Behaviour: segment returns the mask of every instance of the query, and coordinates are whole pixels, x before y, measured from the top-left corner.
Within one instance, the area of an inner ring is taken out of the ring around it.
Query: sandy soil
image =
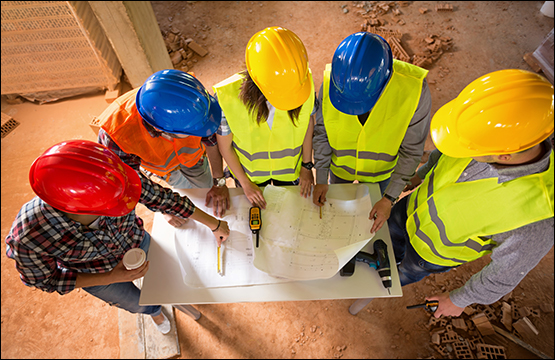
[[[177,311],[177,322],[182,358],[454,358],[456,354],[441,355],[431,342],[429,321],[430,315],[423,310],[406,310],[406,306],[422,302],[426,296],[457,288],[489,262],[486,257],[447,273],[435,276],[403,288],[403,298],[375,299],[355,317],[347,313],[352,300],[222,304],[197,306],[204,316],[197,322]],[[432,114],[475,78],[492,71],[511,68],[531,70],[522,55],[534,51],[553,27],[553,19],[543,16],[539,11],[543,1],[521,2],[451,2],[454,12],[441,13],[434,10],[437,2],[423,1],[399,8],[402,14],[397,17],[390,11],[378,17],[387,28],[403,32],[401,43],[409,55],[422,52],[426,45],[424,38],[431,35],[452,37],[452,47],[428,68],[433,101]],[[254,33],[268,26],[279,25],[293,30],[303,41],[307,49],[316,88],[320,87],[324,65],[330,62],[335,49],[342,39],[359,30],[364,21],[356,2],[256,2],[252,1],[204,2],[170,2],[154,1],[152,5],[163,33],[173,30],[193,39],[209,52],[205,57],[193,56],[191,69],[207,88],[243,69],[245,45]],[[117,310],[83,292],[75,291],[65,296],[45,293],[25,287],[19,280],[12,261],[2,256],[1,358],[118,358],[119,354]],[[6,236],[19,207],[33,196],[27,181],[28,168],[33,159],[53,143],[70,138],[96,139],[87,123],[106,106],[101,95],[79,97],[41,106],[34,104],[8,105],[2,100],[2,112],[29,119],[2,141],[2,239]],[[515,309],[529,307],[534,311],[528,317],[538,331],[538,335],[518,334],[527,344],[554,358],[554,314],[540,309],[540,305],[554,305],[554,261],[553,249],[521,283],[505,301],[514,303]],[[507,358],[539,358],[534,354],[511,342],[495,337],[483,339],[491,345],[504,345]],[[152,227],[152,213],[140,206],[138,212],[145,221],[147,231]],[[470,333],[455,328],[460,337],[471,338]],[[432,141],[427,141],[426,150],[433,149]],[[491,307],[499,312],[500,302]],[[418,8],[428,8],[423,15]],[[497,319],[492,322],[503,328]],[[403,18],[404,26],[396,22]]]

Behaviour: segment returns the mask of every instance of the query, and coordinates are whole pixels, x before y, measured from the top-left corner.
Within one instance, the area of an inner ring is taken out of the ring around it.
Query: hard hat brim
[[[118,202],[116,206],[109,209],[97,211],[97,214],[108,216],[113,216],[117,217],[126,215],[134,210],[141,196],[142,188],[142,183],[140,177],[135,170],[126,164],[124,162],[122,165],[127,179],[125,191],[125,196]]]
[[[266,98],[276,109],[284,111],[294,110],[295,109],[302,106],[307,100],[309,98],[311,89],[312,88],[311,81],[311,77],[307,77],[307,81],[294,93],[290,92],[281,96],[277,96],[270,94],[264,94]]]
[[[217,100],[213,96],[209,95],[210,99],[210,107],[208,115],[206,118],[206,121],[203,127],[192,131],[183,132],[182,134],[203,137],[207,137],[212,135],[216,132],[219,127],[221,123],[222,110]]]
[[[330,79],[329,92],[329,97],[332,104],[337,110],[349,115],[361,115],[366,113],[372,109],[378,100],[381,95],[381,92],[373,96],[365,101],[358,102],[354,102],[345,98],[341,93],[335,86]]]
[[[456,99],[449,102],[436,111],[431,121],[430,128],[430,134],[433,142],[439,151],[448,156],[456,158],[476,157],[488,155],[494,155],[477,149],[472,149],[470,145],[466,145],[461,143],[456,124],[457,117],[454,113],[454,109],[456,105]]]

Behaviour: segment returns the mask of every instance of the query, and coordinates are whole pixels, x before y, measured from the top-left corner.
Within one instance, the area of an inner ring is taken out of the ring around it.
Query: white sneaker
[[[169,320],[162,311],[161,315],[162,314],[164,318],[164,320],[161,325],[156,324],[156,323],[152,317],[151,315],[151,318],[157,329],[164,335],[170,332],[171,328],[171,324]]]

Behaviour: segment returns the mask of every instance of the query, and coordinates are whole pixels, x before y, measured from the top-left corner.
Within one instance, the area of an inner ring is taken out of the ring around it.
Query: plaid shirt
[[[117,217],[100,216],[99,221],[99,230],[92,229],[70,219],[60,211],[50,206],[39,198],[35,197],[21,208],[6,239],[6,255],[15,261],[16,268],[24,285],[35,287],[47,292],[57,292],[62,295],[74,290],[78,273],[102,273],[111,271],[122,259],[125,252],[132,248],[138,248],[145,235],[142,220],[135,213],[135,209],[125,216]],[[186,197],[182,197],[170,190],[153,183],[141,174],[142,188],[140,202],[153,211],[159,211],[187,218],[195,211],[195,205]]]
[[[129,154],[123,151],[111,138],[103,129],[99,129],[99,132],[97,140],[99,143],[104,145],[111,150],[122,159],[122,161],[131,167],[138,172],[140,171],[141,159],[138,155],[133,154]],[[206,146],[217,146],[216,132],[209,137],[202,137],[201,142]],[[145,127],[149,133],[153,137],[157,137],[161,134],[157,134],[150,131],[148,127]],[[200,165],[205,160],[204,156],[199,159]]]

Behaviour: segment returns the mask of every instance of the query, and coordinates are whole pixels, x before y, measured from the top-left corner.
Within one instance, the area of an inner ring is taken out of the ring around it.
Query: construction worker
[[[217,146],[214,134],[220,123],[221,110],[217,102],[193,75],[177,70],[169,69],[156,72],[147,79],[143,85],[124,94],[117,99],[98,117],[100,125],[98,141],[113,151],[127,164],[138,172],[142,168],[145,173],[162,179],[174,189],[201,188],[210,188],[206,196],[206,207],[212,202],[214,216],[223,217],[230,204],[229,193],[223,172],[222,158]],[[184,224],[186,219],[164,213],[165,219],[173,226],[178,227]],[[211,170],[205,155],[210,160]]]
[[[554,156],[552,143],[548,138],[553,132],[554,88],[545,78],[532,72],[511,69],[492,72],[477,79],[464,88],[458,96],[438,110],[431,121],[431,137],[437,149],[432,152],[427,163],[419,168],[406,191],[418,186],[414,192],[400,200],[393,208],[388,223],[402,286],[413,283],[432,273],[444,272],[490,253],[492,261],[459,288],[427,299],[440,301],[434,316],[459,316],[465,307],[474,303],[491,304],[512,291],[549,251],[554,243]]]
[[[279,27],[269,27],[253,35],[248,43],[246,51],[246,62],[247,70],[236,74],[217,84],[213,87],[223,112],[221,125],[217,132],[218,146],[236,182],[236,186],[242,187],[247,198],[255,206],[266,208],[266,202],[259,186],[272,185],[300,185],[301,195],[305,197],[310,196],[314,181],[312,171],[312,147],[313,121],[311,114],[314,108],[315,96],[311,72],[308,66],[308,58],[306,50],[300,38],[292,31]]]
[[[29,181],[36,196],[21,208],[6,239],[6,255],[14,261],[23,284],[49,292],[57,292],[63,296],[78,287],[110,304],[131,312],[150,315],[158,329],[165,334],[170,331],[170,322],[162,312],[162,306],[139,306],[140,290],[131,282],[145,275],[149,267],[149,260],[135,270],[126,270],[122,261],[124,254],[132,248],[140,248],[148,252],[151,236],[143,229],[143,222],[135,213],[135,205],[140,202],[153,211],[163,211],[198,221],[214,230],[214,234],[219,244],[229,236],[228,223],[217,219],[196,208],[187,197],[175,197],[172,191],[153,183],[122,162],[118,156],[102,145],[86,140],[70,140],[52,146],[34,161],[30,169]]]
[[[330,184],[351,183],[356,180],[361,183],[378,183],[383,197],[374,204],[368,218],[375,220],[370,231],[376,233],[388,219],[392,206],[412,177],[422,157],[430,123],[431,97],[426,78],[428,71],[414,65],[394,59],[389,44],[378,35],[360,31],[345,38],[336,49],[331,64],[327,64],[318,97],[321,105],[317,112],[313,139],[316,174],[316,183],[313,194],[313,202],[318,206],[324,206],[328,189],[328,175]]]

